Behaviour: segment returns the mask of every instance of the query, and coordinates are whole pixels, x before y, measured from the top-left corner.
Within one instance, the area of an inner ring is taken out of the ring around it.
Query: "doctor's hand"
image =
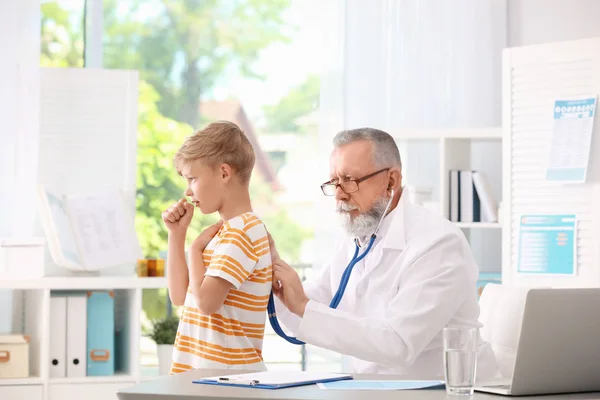
[[[272,263],[274,263],[279,260],[280,260],[280,257],[276,248],[275,242],[274,241],[271,235],[267,229],[268,240],[270,252]]]
[[[304,315],[306,306],[309,300],[304,291],[302,283],[299,276],[295,270],[282,260],[279,259],[273,263],[273,292],[291,312],[301,317]]]
[[[162,213],[162,218],[168,230],[174,233],[185,233],[191,222],[194,211],[194,206],[186,201],[185,199],[182,199],[172,205]]]

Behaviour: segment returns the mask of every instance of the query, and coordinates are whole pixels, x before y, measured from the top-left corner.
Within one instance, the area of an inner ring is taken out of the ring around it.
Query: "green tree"
[[[313,235],[313,232],[302,228],[295,223],[289,216],[286,210],[279,209],[263,216],[263,221],[276,242],[276,246],[279,254],[285,261],[291,265],[298,263],[300,259],[301,244]]]
[[[175,153],[186,137],[194,132],[191,127],[163,116],[159,111],[157,105],[160,100],[159,93],[150,85],[141,80],[139,89],[138,112],[137,193],[137,203],[136,226],[144,253],[149,257],[157,257],[160,251],[166,250],[167,231],[160,214],[174,202],[183,197],[186,185],[185,180],[176,173],[173,163]],[[207,216],[197,213],[194,218],[190,231],[190,236],[194,237],[208,225],[214,223],[218,218],[214,215]]]
[[[71,10],[64,9],[58,4],[54,2],[41,4],[41,30],[40,45],[41,49],[40,60],[42,66],[51,67],[82,67],[84,62],[84,50],[83,30],[81,22],[83,15],[83,10]]]
[[[142,292],[142,302],[145,315],[142,319],[142,332],[145,334],[149,334],[152,328],[152,321],[153,321],[165,316],[165,312],[167,308],[168,291],[164,288],[160,288],[158,289],[144,289]]]
[[[301,243],[312,236],[312,231],[303,228],[290,218],[286,210],[275,206],[274,194],[267,184],[258,179],[253,179],[250,186],[250,193],[252,200],[254,206],[258,205],[260,209],[255,209],[259,214],[267,229],[275,240],[278,252],[281,257],[291,264],[298,263],[300,260]]]
[[[302,132],[302,127],[297,123],[297,119],[310,113],[319,108],[320,90],[320,78],[316,75],[310,75],[304,82],[294,87],[282,98],[275,104],[264,107],[265,116],[267,121],[267,129],[271,132]]]
[[[206,0],[139,0],[124,2],[113,0],[105,0],[105,12],[104,65],[110,68],[138,69],[142,77],[155,87],[160,95],[159,109],[163,115],[188,124],[196,128],[200,120],[200,97],[213,87],[216,81],[227,73],[238,71],[245,76],[261,77],[252,67],[261,50],[274,43],[288,40],[285,31],[283,13],[289,6],[289,0],[240,0],[230,1]]]

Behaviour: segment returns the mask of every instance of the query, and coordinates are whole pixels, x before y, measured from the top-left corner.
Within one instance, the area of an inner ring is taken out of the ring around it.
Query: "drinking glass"
[[[448,394],[457,395],[472,395],[476,376],[478,347],[479,345],[479,329],[475,327],[457,326],[448,326],[443,331],[444,368],[446,389]]]

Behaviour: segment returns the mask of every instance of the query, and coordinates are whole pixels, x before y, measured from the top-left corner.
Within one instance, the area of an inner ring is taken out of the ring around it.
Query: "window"
[[[314,150],[317,146],[319,101],[321,84],[322,39],[334,25],[328,22],[318,0],[271,0],[212,2],[189,0],[124,2],[116,0],[103,0],[102,60],[104,68],[139,70],[138,170],[136,227],[145,255],[152,258],[163,256],[167,248],[167,233],[160,218],[161,212],[182,196],[186,183],[175,171],[172,164],[173,154],[185,137],[211,120],[226,119],[239,124],[253,143],[257,157],[251,188],[254,209],[262,217],[276,241],[279,253],[302,273],[310,270],[315,222],[315,205],[325,173],[317,170]],[[43,3],[42,8],[42,66],[83,67],[85,56],[85,0]],[[319,369],[338,370],[339,359],[324,353],[314,353],[289,344],[274,335],[269,326],[264,346],[265,361],[271,366],[293,369],[310,368],[312,362]],[[149,321],[171,311],[166,289],[143,291],[144,328],[149,328]],[[142,362],[150,375],[156,362],[154,344],[145,336],[142,340]],[[192,237],[217,220],[218,216],[197,214],[190,229]]]
[[[47,67],[83,67],[85,46],[84,40],[85,12],[85,0],[58,1],[44,2],[41,5],[41,13],[42,17],[41,26],[41,53],[40,57],[41,65]]]

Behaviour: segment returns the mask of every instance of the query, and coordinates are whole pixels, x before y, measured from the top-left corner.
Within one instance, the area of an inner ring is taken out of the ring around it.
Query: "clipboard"
[[[313,372],[295,371],[264,371],[266,372],[251,373],[210,377],[194,380],[192,383],[225,386],[230,386],[261,389],[269,389],[271,390],[325,383],[353,379],[352,375]]]

